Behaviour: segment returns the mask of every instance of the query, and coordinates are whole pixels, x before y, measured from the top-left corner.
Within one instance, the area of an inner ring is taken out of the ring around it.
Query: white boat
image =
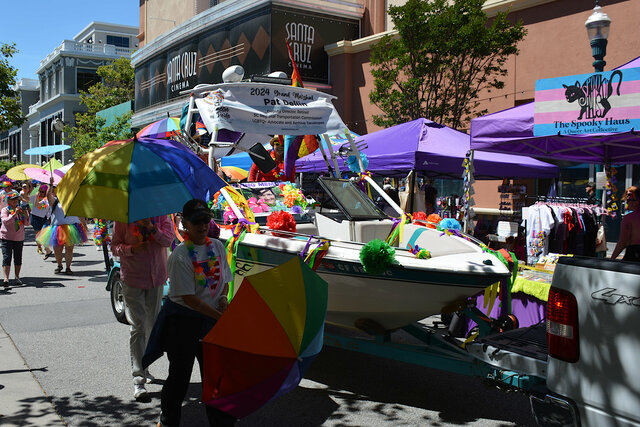
[[[378,332],[400,328],[441,311],[444,307],[460,302],[490,285],[509,276],[509,271],[493,254],[484,251],[477,241],[463,234],[451,235],[414,223],[405,225],[402,240],[397,244],[395,256],[397,262],[381,274],[370,274],[365,271],[359,258],[362,246],[373,239],[386,239],[395,223],[350,181],[333,178],[321,178],[324,187],[336,203],[337,211],[328,213],[316,212],[308,218],[297,216],[297,233],[274,232],[263,226],[255,233],[247,233],[237,250],[235,288],[239,287],[244,277],[281,264],[304,251],[309,239],[313,245],[324,239],[331,243],[327,253],[316,271],[328,284],[328,299],[327,322],[342,327],[364,329]],[[419,260],[408,248],[408,244],[429,250],[432,258]],[[231,237],[231,230],[223,229],[220,238],[225,241]]]
[[[380,274],[367,274],[360,261],[360,251],[363,245],[373,239],[387,239],[395,222],[377,207],[365,194],[349,181],[336,178],[321,178],[321,184],[339,208],[334,212],[317,212],[306,222],[298,221],[297,233],[274,232],[263,226],[255,233],[248,233],[239,244],[236,261],[236,290],[241,284],[243,277],[279,265],[304,251],[308,241],[329,240],[330,248],[316,271],[328,284],[328,303],[327,322],[343,327],[379,332],[399,328],[439,312],[445,307],[461,301],[509,275],[508,269],[492,254],[484,251],[478,242],[466,235],[449,235],[417,224],[406,224],[402,238],[396,245],[396,263]],[[343,155],[356,154],[364,180],[401,215],[401,210],[365,172],[358,149],[331,103],[331,96],[307,89],[269,84],[241,82],[199,86],[188,92],[190,97],[186,128],[190,128],[193,113],[198,111],[212,137],[208,150],[210,166],[214,164],[215,158],[230,152],[230,147],[248,151],[240,142],[219,142],[219,128],[252,133],[287,134],[322,134],[326,141],[329,133],[345,132],[350,144],[339,151]],[[329,171],[340,176],[334,150],[327,155],[321,143],[320,147]],[[431,259],[419,259],[408,249],[409,245],[431,251]],[[241,218],[242,212],[223,188],[222,193],[236,216]],[[231,230],[222,230],[220,238],[225,241],[231,237]]]

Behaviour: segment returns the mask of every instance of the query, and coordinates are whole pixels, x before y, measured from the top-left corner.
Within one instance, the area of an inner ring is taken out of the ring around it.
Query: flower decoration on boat
[[[284,204],[289,208],[291,208],[295,205],[299,206],[304,210],[307,206],[307,202],[305,197],[301,191],[294,184],[288,183],[286,184],[281,184],[279,187],[281,191],[284,200]]]
[[[412,218],[414,221],[419,220],[427,220],[427,215],[425,212],[419,211],[417,212],[413,212],[412,217]]]
[[[427,223],[426,225],[428,228],[437,229],[442,219],[438,214],[433,213],[429,215],[428,215],[426,219]]]
[[[362,247],[359,256],[365,271],[369,274],[382,274],[393,264],[397,263],[395,256],[395,249],[386,242],[379,239],[373,239]]]
[[[408,245],[409,251],[413,254],[414,254],[416,258],[421,259],[431,259],[431,252],[423,248],[420,248],[417,244],[415,247],[410,245]]]
[[[269,212],[271,209],[266,203],[264,199],[263,198],[257,199],[255,198],[257,197],[252,197],[247,200],[249,207],[254,213],[258,213]]]
[[[437,227],[438,231],[451,230],[461,230],[461,226],[459,222],[453,218],[443,218],[439,223]]]
[[[273,211],[267,218],[267,227],[272,230],[279,230],[291,232],[296,232],[296,223],[294,218],[292,214],[286,211]],[[283,237],[288,237],[284,234],[273,233],[274,236]]]

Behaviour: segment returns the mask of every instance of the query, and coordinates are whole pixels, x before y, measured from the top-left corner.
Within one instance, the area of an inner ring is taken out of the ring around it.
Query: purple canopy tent
[[[373,172],[390,176],[406,175],[409,170],[414,170],[426,176],[447,176],[459,178],[463,171],[462,162],[470,148],[470,139],[469,135],[425,119],[419,119],[355,138],[356,144],[365,143],[368,147],[362,150],[369,162],[367,169]],[[549,178],[558,176],[559,167],[529,157],[503,154],[489,153],[476,151],[474,155],[475,179],[528,178]],[[316,173],[326,171],[326,165],[321,154],[318,150],[313,154],[300,159],[296,163],[296,172]],[[338,162],[342,171],[349,170],[341,157]]]
[[[592,134],[576,136],[560,135],[542,136],[534,137],[534,102],[522,105],[474,119],[471,123],[471,149],[479,150],[565,160],[586,163],[595,163],[602,164],[606,163],[621,164],[640,163],[640,133],[634,129],[628,132],[601,134]],[[640,57],[618,68],[622,69],[640,67]]]

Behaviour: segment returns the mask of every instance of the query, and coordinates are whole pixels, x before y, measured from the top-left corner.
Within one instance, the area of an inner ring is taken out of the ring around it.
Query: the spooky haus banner
[[[536,80],[535,94],[534,136],[594,134],[624,132],[640,128],[640,67],[605,72]]]
[[[311,82],[328,83],[328,58],[323,46],[342,40],[353,40],[359,37],[359,21],[316,13],[304,12],[289,8],[269,6],[258,10],[253,10],[224,22],[220,21],[194,35],[187,37],[173,46],[147,59],[135,68],[135,84],[136,88],[135,111],[178,97],[181,91],[188,90],[199,84],[212,84],[221,82],[222,71],[232,65],[243,65],[246,76],[261,75],[274,71],[283,71],[291,76],[292,68],[284,39],[289,40],[293,55],[303,80]]]

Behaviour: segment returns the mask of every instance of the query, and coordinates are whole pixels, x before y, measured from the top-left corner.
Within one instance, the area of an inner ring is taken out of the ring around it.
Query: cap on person
[[[198,199],[192,199],[184,204],[182,214],[184,219],[192,223],[197,222],[202,219],[212,219],[212,213],[208,207],[207,203],[202,200]]]
[[[20,197],[19,193],[17,191],[13,190],[12,190],[8,192],[7,191],[6,196],[7,200],[10,200],[15,199]]]
[[[591,181],[589,181],[586,186],[588,188],[594,188],[595,190],[595,182]]]

